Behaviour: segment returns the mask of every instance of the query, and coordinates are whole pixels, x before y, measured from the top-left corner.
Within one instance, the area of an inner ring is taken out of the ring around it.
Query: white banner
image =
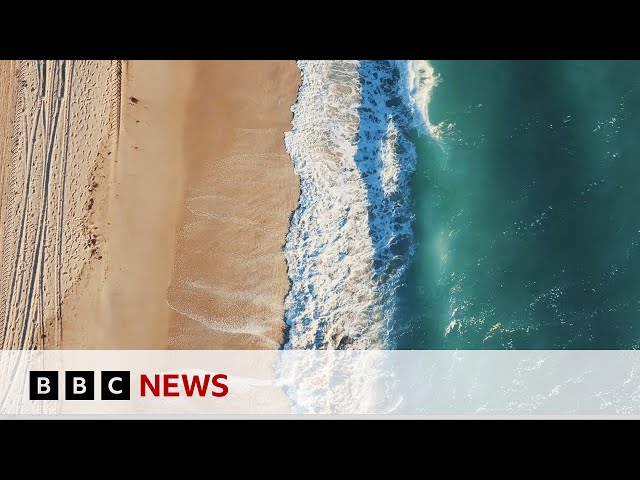
[[[178,415],[301,414],[472,415],[640,415],[640,352],[633,351],[0,351],[0,415],[131,414]]]

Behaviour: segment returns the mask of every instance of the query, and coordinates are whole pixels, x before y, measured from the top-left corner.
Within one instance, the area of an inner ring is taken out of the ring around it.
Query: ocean
[[[291,287],[284,304],[288,331],[284,349],[634,349],[640,347],[640,220],[637,216],[640,194],[640,61],[299,61],[302,83],[285,141],[301,183],[300,203],[293,215],[285,247]]]

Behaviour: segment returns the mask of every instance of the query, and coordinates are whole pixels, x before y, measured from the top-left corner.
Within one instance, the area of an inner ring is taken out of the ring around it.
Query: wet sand
[[[292,211],[297,207],[299,184],[284,144],[284,132],[291,127],[291,106],[295,100],[300,79],[297,67],[293,61],[215,61],[195,63],[194,79],[188,103],[184,132],[186,182],[177,235],[174,269],[167,300],[173,310],[170,322],[169,348],[182,349],[261,349],[278,348],[283,338],[283,303],[290,284],[282,251]]]

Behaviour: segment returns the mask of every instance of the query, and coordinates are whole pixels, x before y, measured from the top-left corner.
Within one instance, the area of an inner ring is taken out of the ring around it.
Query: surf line
[[[299,208],[293,213],[284,249],[291,286],[285,301],[285,319],[288,331],[283,349],[377,349],[392,348],[396,305],[396,292],[414,251],[409,181],[416,165],[416,152],[409,133],[437,135],[437,128],[429,123],[427,107],[431,91],[438,80],[428,62],[398,61],[298,61],[302,80],[296,101],[292,107],[292,129],[285,133],[285,143],[300,182]]]

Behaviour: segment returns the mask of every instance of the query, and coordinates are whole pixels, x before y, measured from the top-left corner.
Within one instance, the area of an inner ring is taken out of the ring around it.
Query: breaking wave
[[[430,65],[423,61],[298,61],[302,79],[296,103],[292,106],[293,118],[291,131],[285,133],[285,143],[300,181],[300,205],[293,216],[284,248],[292,287],[285,301],[285,318],[289,333],[284,349],[393,349],[396,293],[414,250],[412,228],[413,216],[408,183],[416,165],[416,151],[410,137],[416,134],[429,134],[438,139],[438,128],[431,125],[428,118],[428,101],[437,80]]]

